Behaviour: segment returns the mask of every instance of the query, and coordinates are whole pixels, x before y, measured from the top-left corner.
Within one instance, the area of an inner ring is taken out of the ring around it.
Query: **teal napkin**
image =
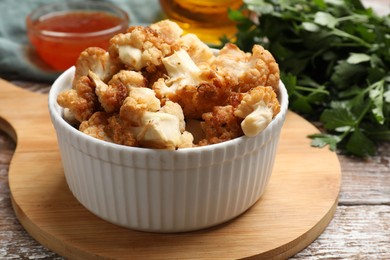
[[[0,77],[27,80],[46,81],[50,82],[54,80],[58,77],[59,73],[49,69],[37,56],[29,42],[26,32],[25,18],[35,8],[45,3],[52,3],[55,1],[49,0],[24,0],[20,1],[10,0],[0,0]],[[161,18],[161,11],[158,0],[95,0],[95,2],[112,2],[127,12],[130,18],[130,25],[148,24],[156,21]],[[63,2],[66,0],[57,0]]]

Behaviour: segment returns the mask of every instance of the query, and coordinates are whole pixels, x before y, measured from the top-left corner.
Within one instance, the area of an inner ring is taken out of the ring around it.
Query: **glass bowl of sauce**
[[[110,38],[119,33],[126,32],[129,25],[129,18],[126,12],[113,4],[100,2],[67,2],[62,3],[55,3],[43,5],[31,12],[26,18],[27,30],[29,39],[41,59],[56,71],[63,71],[74,65],[80,53],[87,48],[92,46],[107,49],[108,47]]]

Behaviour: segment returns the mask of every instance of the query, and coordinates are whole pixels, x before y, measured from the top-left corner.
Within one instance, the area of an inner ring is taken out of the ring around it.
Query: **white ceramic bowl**
[[[72,192],[82,205],[99,217],[115,224],[136,230],[158,232],[180,232],[196,230],[213,226],[235,218],[252,206],[263,194],[271,175],[280,133],[288,108],[288,96],[284,85],[280,81],[280,95],[281,111],[264,131],[255,137],[242,137],[222,143],[201,147],[178,150],[174,151],[129,147],[103,141],[91,137],[74,128],[63,119],[62,114],[63,109],[56,103],[58,93],[71,87],[71,83],[74,73],[74,66],[63,73],[54,83],[49,94],[49,105],[50,115],[57,134],[66,180]]]

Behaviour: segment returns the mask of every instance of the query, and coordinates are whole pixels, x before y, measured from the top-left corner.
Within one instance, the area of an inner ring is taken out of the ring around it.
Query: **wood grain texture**
[[[4,132],[0,130],[0,259],[63,259],[55,253],[47,249],[30,236],[22,226],[16,217],[11,205],[10,192],[8,182],[8,169],[15,147],[15,143],[11,138],[11,137]]]
[[[380,145],[378,151],[378,155],[364,160],[357,158],[343,156],[339,156],[342,167],[343,176],[341,181],[344,183],[348,183],[348,185],[343,185],[340,200],[340,205],[385,205],[390,206],[390,143],[388,142]]]
[[[57,252],[70,258],[92,258],[96,256],[122,258],[132,257],[179,258],[189,257],[200,258],[239,258],[257,256],[267,259],[271,257],[284,258],[297,253],[313,241],[325,228],[334,214],[340,187],[340,169],[336,155],[328,151],[311,148],[305,136],[316,129],[294,113],[289,113],[282,135],[274,173],[266,193],[257,204],[237,219],[221,226],[196,232],[177,234],[156,234],[137,232],[115,226],[95,217],[79,204],[68,190],[63,174],[54,134],[48,124],[47,111],[41,111],[42,95],[18,92],[18,96],[25,95],[30,101],[30,108],[36,111],[34,115],[28,113],[29,118],[26,122],[19,119],[20,115],[6,109],[0,103],[0,114],[15,128],[18,144],[12,160],[9,176],[12,196],[16,214],[23,225],[38,241]],[[24,129],[34,120],[35,133],[47,136],[44,144],[38,147],[25,136]],[[5,96],[9,85],[2,83],[2,95]],[[11,107],[11,100],[6,106]]]
[[[390,207],[385,205],[356,205],[352,206],[338,206],[335,216],[325,232],[307,248],[290,259],[292,259],[368,259],[390,259],[390,233],[389,229],[390,211]]]

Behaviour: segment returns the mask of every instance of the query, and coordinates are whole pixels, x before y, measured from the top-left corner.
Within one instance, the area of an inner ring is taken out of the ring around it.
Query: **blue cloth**
[[[54,72],[43,63],[37,56],[29,42],[26,32],[26,28],[25,21],[26,17],[32,10],[45,3],[53,3],[53,0],[0,0],[0,8],[1,12],[0,17],[0,77],[6,78],[12,76],[22,80],[53,81],[60,73]],[[158,0],[94,0],[97,2],[112,2],[127,12],[130,18],[130,25],[143,24],[148,24],[161,19],[161,11]],[[65,2],[65,0],[59,0],[57,1]]]

